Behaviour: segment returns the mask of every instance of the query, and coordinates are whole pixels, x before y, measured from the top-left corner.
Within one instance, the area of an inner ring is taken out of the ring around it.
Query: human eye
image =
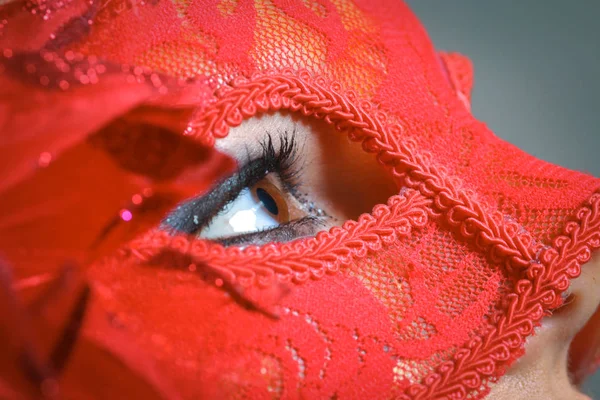
[[[328,216],[311,202],[306,201],[306,196],[298,192],[297,188],[301,179],[299,149],[293,135],[285,134],[278,138],[280,143],[275,144],[276,138],[268,134],[260,146],[261,151],[258,155],[246,162],[232,175],[219,183],[208,193],[179,204],[161,223],[161,228],[176,233],[183,233],[218,242],[224,245],[237,245],[262,244],[270,242],[287,242],[301,237],[312,236],[326,224]]]

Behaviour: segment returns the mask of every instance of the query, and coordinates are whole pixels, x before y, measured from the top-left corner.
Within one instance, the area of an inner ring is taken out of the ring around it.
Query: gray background
[[[497,135],[538,157],[569,168],[586,171],[600,177],[600,158],[596,155],[600,150],[600,72],[600,1],[590,0],[559,1],[555,0],[488,1],[476,0],[406,0],[425,25],[437,48],[458,51],[470,57],[475,64],[475,84],[472,101],[474,115],[486,122]],[[595,399],[600,399],[600,373],[585,383],[584,391]]]

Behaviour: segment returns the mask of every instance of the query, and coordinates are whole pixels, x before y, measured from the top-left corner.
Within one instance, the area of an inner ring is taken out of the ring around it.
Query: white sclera
[[[276,217],[267,210],[262,203],[253,196],[249,188],[245,188],[240,193],[237,198],[215,217],[208,226],[201,231],[199,236],[205,238],[210,239],[227,237],[245,233],[255,232],[278,226],[279,224]]]

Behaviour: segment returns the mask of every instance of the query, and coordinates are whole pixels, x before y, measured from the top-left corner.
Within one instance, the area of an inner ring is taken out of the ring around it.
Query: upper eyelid
[[[208,226],[213,219],[229,204],[237,199],[241,191],[246,187],[252,187],[271,172],[278,174],[282,184],[288,192],[292,192],[295,187],[292,177],[296,172],[290,171],[297,161],[297,150],[295,139],[286,132],[281,138],[279,148],[275,148],[272,136],[268,133],[266,142],[261,142],[262,150],[261,155],[248,161],[229,177],[222,181],[205,194],[186,201],[178,205],[161,223],[162,229],[168,229],[189,234],[193,234]]]
[[[297,187],[297,177],[301,170],[299,163],[301,153],[298,146],[296,131],[284,131],[278,135],[280,140],[277,146],[274,144],[273,136],[268,132],[265,140],[260,142],[262,150],[263,157],[272,164],[277,166],[279,170],[271,172],[278,172],[284,188],[291,192]]]
[[[252,185],[250,176],[246,173],[247,169],[252,167],[253,160],[227,178],[220,182],[208,192],[204,194],[185,201],[177,206],[167,217],[164,221],[163,225],[188,234],[192,234],[205,227],[210,223],[212,219],[229,204],[237,199],[241,191],[247,186]],[[193,219],[197,216],[197,220]]]

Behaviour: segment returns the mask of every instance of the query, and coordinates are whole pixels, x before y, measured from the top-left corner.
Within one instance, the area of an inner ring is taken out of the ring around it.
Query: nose
[[[570,375],[574,384],[579,384],[588,375],[592,372],[593,367],[598,365],[600,359],[600,252],[596,252],[589,263],[582,266],[581,275],[571,283],[571,292],[576,298],[576,303],[572,312],[571,321],[575,330],[574,335],[569,351],[569,361]]]

